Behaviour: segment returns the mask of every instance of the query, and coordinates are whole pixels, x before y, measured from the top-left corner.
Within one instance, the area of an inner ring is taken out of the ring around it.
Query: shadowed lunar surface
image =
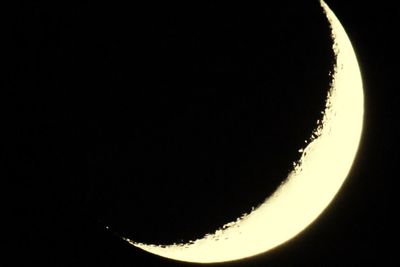
[[[103,36],[113,35],[113,49],[109,50],[110,58],[104,69],[100,69],[96,82],[111,89],[97,93],[94,86],[89,111],[93,134],[89,143],[93,148],[88,157],[92,165],[93,189],[90,198],[103,223],[122,235],[140,242],[164,244],[192,240],[212,231],[227,222],[235,220],[239,214],[248,213],[274,191],[291,170],[292,164],[299,156],[299,150],[314,128],[324,107],[333,57],[328,24],[318,5],[310,5],[309,13],[296,14],[296,7],[278,6],[266,11],[232,5],[229,12],[220,15],[221,7],[203,7],[205,13],[150,13],[149,9],[143,8],[148,20],[132,27],[123,20],[111,22],[119,28],[107,27]],[[255,12],[251,20],[241,21],[236,12]],[[280,20],[267,15],[281,12]],[[315,18],[305,20],[309,15]]]

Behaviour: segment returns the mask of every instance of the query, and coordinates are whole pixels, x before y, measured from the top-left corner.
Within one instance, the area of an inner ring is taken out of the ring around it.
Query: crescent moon
[[[333,43],[333,49],[336,61],[322,119],[318,123],[301,155],[286,179],[268,199],[249,214],[244,215],[233,222],[228,223],[213,233],[207,235],[200,239],[186,243],[173,244],[164,246],[140,243],[124,238],[129,243],[148,252],[164,257],[180,261],[203,263],[223,262],[237,260],[263,253],[295,237],[315,220],[319,216],[335,197],[349,173],[357,152],[361,137],[363,123],[364,103],[362,80],[356,56],[351,43],[343,27],[335,15],[324,1],[320,1],[321,6],[330,24]]]

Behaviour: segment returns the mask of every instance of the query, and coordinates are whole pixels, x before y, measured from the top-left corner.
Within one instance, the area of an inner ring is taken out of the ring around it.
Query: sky
[[[4,174],[13,194],[6,203],[10,207],[13,238],[9,247],[20,255],[12,266],[196,266],[163,259],[136,249],[122,240],[121,235],[139,241],[165,244],[198,238],[258,206],[285,178],[321,115],[329,83],[333,57],[328,25],[317,1],[304,3],[248,4],[139,4],[135,6],[97,1],[65,2],[44,1],[26,2],[11,3],[0,27],[3,33],[2,76],[5,137],[2,141]],[[360,148],[351,173],[337,197],[320,218],[296,238],[269,252],[244,261],[210,266],[350,266],[393,264],[394,248],[387,241],[396,237],[393,219],[397,156],[395,152],[398,137],[396,79],[398,56],[395,37],[399,9],[378,3],[326,1],[347,31],[359,59],[365,90],[365,124]]]

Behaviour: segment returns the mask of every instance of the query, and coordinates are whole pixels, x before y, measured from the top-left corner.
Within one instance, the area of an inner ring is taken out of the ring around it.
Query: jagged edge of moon
[[[332,99],[335,93],[334,89],[336,80],[332,73],[336,73],[338,68],[336,60],[340,52],[337,39],[332,24],[332,19],[328,15],[327,18],[330,22],[329,27],[331,31],[331,38],[333,42],[332,49],[334,53],[335,60],[332,67],[332,71],[329,72],[329,76],[332,78],[329,87],[325,104],[325,110],[321,112],[322,118],[323,119],[317,120],[315,128],[308,140],[305,139],[306,147],[298,150],[301,155],[300,159],[292,164],[294,169],[282,183],[279,187],[282,187],[290,178],[294,174],[300,173],[302,169],[301,168],[303,161],[309,151],[313,148],[315,141],[326,131],[330,131],[330,129],[326,127],[328,121],[330,121],[331,117],[335,115],[332,108]],[[159,247],[163,248],[167,247],[186,248],[197,243],[199,241],[205,242],[205,240],[212,241],[218,241],[223,236],[224,232],[239,227],[240,223],[248,217],[256,208],[252,207],[252,211],[249,213],[244,213],[234,221],[223,225],[222,227],[218,229],[213,233],[207,234],[201,238],[183,243],[176,243],[165,245],[161,244],[157,245],[153,244],[145,244],[140,242],[136,242],[125,237],[120,237],[124,240],[137,247],[145,246],[150,247]],[[320,5],[324,7],[324,3],[321,0]],[[327,15],[327,11],[323,8],[323,12]],[[268,199],[273,197],[273,195],[266,198]],[[260,206],[264,204],[264,201]]]

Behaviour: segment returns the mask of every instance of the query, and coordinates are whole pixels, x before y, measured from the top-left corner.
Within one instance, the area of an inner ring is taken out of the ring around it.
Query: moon
[[[232,261],[250,257],[270,250],[295,237],[315,220],[332,201],[344,182],[350,171],[359,146],[363,126],[364,100],[361,74],[353,47],[341,23],[325,2],[321,1],[321,6],[330,24],[334,52],[336,61],[333,67],[332,78],[327,96],[325,109],[304,149],[300,150],[301,156],[285,180],[271,196],[249,214],[245,214],[233,222],[227,223],[214,232],[194,241],[163,246],[155,244],[149,244],[139,243],[127,238],[122,239],[141,249],[159,256],[186,262],[209,263]]]

